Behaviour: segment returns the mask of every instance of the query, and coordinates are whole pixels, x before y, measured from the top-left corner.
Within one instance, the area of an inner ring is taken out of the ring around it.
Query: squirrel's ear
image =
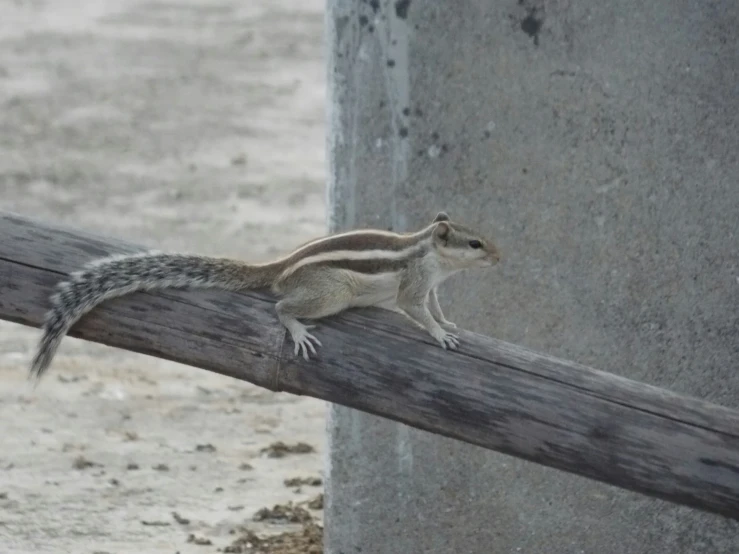
[[[445,242],[447,241],[450,230],[450,227],[446,221],[441,221],[436,224],[436,226],[434,230],[434,234],[435,238]]]
[[[451,219],[450,218],[446,212],[440,211],[436,216],[433,222],[435,223],[444,221],[448,221]]]

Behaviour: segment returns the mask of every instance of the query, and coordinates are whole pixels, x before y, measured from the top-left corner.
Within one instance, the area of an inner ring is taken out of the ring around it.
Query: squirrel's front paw
[[[453,334],[443,331],[437,335],[439,336],[435,336],[436,339],[444,349],[455,350],[459,347],[459,340],[457,336]]]
[[[456,324],[452,322],[447,320],[440,321],[440,325],[444,328],[450,330],[459,328]]]

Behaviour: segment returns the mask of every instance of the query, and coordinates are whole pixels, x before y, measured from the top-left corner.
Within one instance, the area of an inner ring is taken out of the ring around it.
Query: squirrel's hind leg
[[[302,355],[304,359],[309,360],[309,353],[316,354],[316,346],[322,346],[321,342],[307,330],[316,326],[302,324],[298,319],[317,319],[336,314],[350,307],[355,294],[351,279],[343,278],[341,273],[335,270],[331,271],[323,268],[307,268],[291,276],[290,282],[283,285],[284,296],[276,305],[277,314],[280,321],[290,334],[294,344],[294,355]]]

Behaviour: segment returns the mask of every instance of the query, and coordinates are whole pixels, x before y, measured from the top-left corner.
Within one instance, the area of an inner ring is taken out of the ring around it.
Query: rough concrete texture
[[[334,229],[371,225],[406,230],[428,223],[438,209],[498,234],[505,261],[495,270],[459,276],[443,287],[442,303],[450,318],[466,328],[659,386],[739,409],[739,212],[738,111],[739,53],[736,44],[739,4],[733,0],[573,1],[368,1],[330,0],[328,13],[330,222]],[[739,527],[734,523],[418,431],[346,409],[334,408],[329,418],[330,452],[326,541],[328,554],[380,553],[551,554],[726,553],[739,551]]]

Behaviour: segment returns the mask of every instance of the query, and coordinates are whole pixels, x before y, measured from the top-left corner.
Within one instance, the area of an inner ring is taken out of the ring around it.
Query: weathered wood
[[[473,333],[461,331],[462,347],[458,352],[447,352],[396,314],[375,310],[354,311],[321,321],[316,331],[323,344],[317,360],[307,361],[293,355],[292,345],[277,321],[270,295],[201,291],[169,291],[158,293],[138,293],[105,303],[80,321],[70,335],[211,370],[271,389],[315,397],[378,415],[421,429],[658,498],[739,520],[739,412],[545,355]],[[87,260],[113,252],[138,251],[140,247],[0,212],[0,318],[38,327],[45,313],[51,288],[61,277]]]

